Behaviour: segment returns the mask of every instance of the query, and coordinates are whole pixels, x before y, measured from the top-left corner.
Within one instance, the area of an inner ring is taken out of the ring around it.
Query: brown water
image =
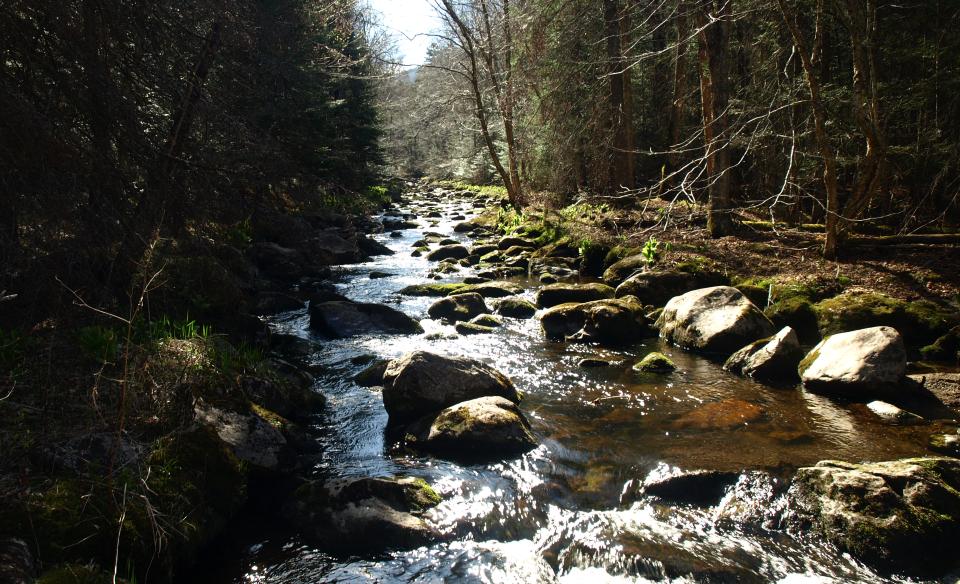
[[[425,478],[444,496],[444,503],[430,512],[427,519],[454,540],[415,550],[374,557],[337,558],[314,549],[286,531],[248,529],[238,556],[224,559],[212,580],[228,582],[716,582],[890,582],[810,536],[778,530],[777,520],[787,503],[782,496],[783,482],[796,467],[825,459],[878,460],[925,454],[930,427],[895,427],[885,424],[860,407],[841,404],[794,388],[772,388],[723,372],[718,363],[665,346],[656,337],[626,349],[613,350],[545,341],[536,320],[509,320],[494,334],[458,338],[450,327],[425,319],[426,335],[361,337],[332,341],[312,336],[305,310],[276,317],[274,328],[317,341],[316,363],[326,368],[317,387],[328,399],[328,408],[318,423],[323,449],[315,468],[316,477],[413,475]],[[378,390],[360,387],[348,380],[363,367],[351,361],[360,356],[394,357],[416,349],[478,358],[506,373],[527,396],[522,404],[542,445],[519,459],[496,464],[462,465],[425,456],[392,453],[383,436],[387,419]],[[353,300],[388,303],[422,319],[433,299],[401,297],[396,292],[406,285],[424,282],[433,263],[410,256],[411,244],[429,230],[469,243],[467,236],[452,233],[454,212],[472,212],[469,203],[457,200],[431,204],[421,197],[399,209],[418,214],[424,229],[404,231],[402,237],[377,236],[398,254],[342,269],[338,289]],[[649,497],[621,505],[621,494],[629,482],[695,468],[742,472],[740,481],[720,504],[706,508],[665,504]],[[678,371],[667,376],[637,375],[629,367],[652,349],[664,351],[678,364]],[[583,357],[601,357],[616,362],[611,368],[585,369],[576,366]],[[444,214],[433,226],[421,216],[434,206]],[[372,270],[391,272],[391,278],[369,279]],[[446,281],[458,281],[473,272],[467,269]],[[529,281],[528,298],[536,291]]]

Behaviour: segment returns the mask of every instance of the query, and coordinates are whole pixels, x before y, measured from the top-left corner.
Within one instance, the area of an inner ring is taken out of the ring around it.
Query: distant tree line
[[[825,223],[825,254],[832,257],[854,226],[873,218],[902,234],[925,228],[954,228],[960,218],[960,34],[960,4],[944,0],[665,0],[436,0],[434,4],[446,24],[424,68],[400,73],[382,87],[387,117],[385,149],[401,171],[503,183],[516,203],[524,204],[526,189],[572,194],[581,190],[616,197],[626,204],[651,196],[708,202],[708,227],[713,236],[731,233],[733,209],[753,209],[778,221]]]
[[[157,241],[245,220],[257,207],[292,208],[328,205],[366,187],[380,160],[366,20],[354,0],[228,0],[220,2],[69,0],[17,0],[0,4],[0,210],[0,291],[46,294],[57,279],[110,303],[129,289]]]

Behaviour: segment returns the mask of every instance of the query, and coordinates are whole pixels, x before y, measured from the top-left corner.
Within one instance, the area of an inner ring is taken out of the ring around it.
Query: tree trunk
[[[732,0],[716,0],[716,5],[711,0],[710,8],[716,8],[716,14],[710,14],[705,7],[698,14],[700,31],[699,44],[701,87],[701,97],[703,108],[704,136],[708,182],[708,231],[712,237],[721,237],[733,233],[733,225],[730,212],[731,196],[730,162],[727,107],[729,98],[728,63],[728,29]]]
[[[678,0],[676,23],[676,35],[674,57],[673,94],[670,115],[670,137],[671,151],[668,155],[668,173],[674,173],[680,166],[680,154],[676,149],[681,140],[682,129],[687,89],[687,64],[686,53],[688,29],[688,21],[684,12],[687,8],[684,0]]]
[[[826,192],[826,199],[825,237],[823,255],[829,259],[836,259],[839,252],[840,242],[838,235],[839,201],[836,168],[836,157],[826,127],[826,115],[820,92],[820,81],[812,58],[820,53],[816,47],[811,52],[808,48],[806,41],[795,20],[795,16],[787,6],[785,0],[777,0],[782,16],[800,56],[810,94],[811,107],[814,115],[815,135],[824,166],[823,180]],[[818,28],[822,26],[823,0],[818,0],[816,7]],[[822,38],[818,32],[814,38]]]
[[[606,43],[609,92],[609,125],[612,136],[612,150],[610,158],[609,190],[616,191],[622,188],[631,188],[633,183],[632,159],[629,142],[630,125],[633,121],[628,119],[628,113],[632,115],[632,110],[626,104],[627,93],[626,84],[630,79],[625,72],[625,65],[622,52],[622,30],[620,0],[603,0]]]

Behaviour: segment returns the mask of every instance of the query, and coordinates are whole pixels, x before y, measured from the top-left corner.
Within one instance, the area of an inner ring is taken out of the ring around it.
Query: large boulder
[[[407,444],[456,459],[475,459],[495,460],[529,451],[537,446],[528,421],[514,402],[499,396],[488,396],[465,401],[444,409],[435,415],[429,415],[406,428]]]
[[[428,313],[432,319],[440,319],[453,322],[462,321],[468,321],[476,316],[490,312],[481,295],[477,293],[457,293],[439,300],[429,306]]]
[[[734,353],[724,364],[723,369],[752,377],[758,380],[795,380],[797,376],[797,366],[804,355],[795,331],[790,327],[784,327],[774,337],[760,340],[750,344]]]
[[[655,324],[664,338],[684,348],[713,353],[730,354],[749,343],[761,338],[773,336],[773,325],[754,304],[749,301],[738,289],[726,286],[717,286],[688,292],[669,301]]]
[[[906,353],[902,339],[898,332],[890,327],[881,326],[832,335],[820,342],[799,364],[798,371],[805,387],[813,391],[856,397],[873,398],[879,393],[887,393],[893,390],[903,381],[906,370]]]
[[[633,275],[640,272],[649,266],[649,260],[642,255],[638,254],[621,259],[606,269],[602,276],[603,280],[612,286],[616,286]]]
[[[644,303],[656,306],[663,306],[672,298],[692,290],[722,284],[724,279],[721,275],[710,272],[689,273],[675,270],[656,270],[639,272],[631,276],[616,287],[616,297],[631,295],[640,298]]]
[[[814,466],[798,469],[789,492],[793,503],[793,520],[803,529],[810,526],[838,547],[871,566],[916,576],[934,576],[957,565],[956,542],[960,534],[960,460],[953,458],[915,458],[865,464],[854,464],[838,461],[823,461]]]
[[[469,251],[465,246],[457,244],[442,246],[431,252],[427,255],[427,259],[433,261],[439,261],[447,259],[462,259],[470,256]]]
[[[541,327],[546,337],[553,339],[566,339],[596,342],[620,343],[636,340],[646,335],[649,331],[643,307],[634,296],[615,299],[598,300],[593,302],[560,304],[545,311],[540,318]]]
[[[355,240],[345,238],[338,232],[334,230],[326,230],[316,233],[307,243],[306,248],[312,261],[317,264],[324,265],[337,265],[358,262],[363,258]]]
[[[381,552],[391,549],[412,549],[428,543],[438,537],[437,531],[429,526],[420,515],[441,501],[439,496],[423,479],[408,478],[386,478],[339,479],[323,483],[318,481],[308,482],[297,489],[284,510],[284,515],[303,532],[307,538],[335,551],[348,553]]]
[[[284,279],[294,279],[303,276],[306,271],[306,261],[300,251],[269,242],[258,242],[248,247],[247,254],[252,263],[263,273],[273,277]]]
[[[567,303],[581,303],[604,299],[614,298],[615,290],[609,286],[597,283],[583,284],[576,284],[558,283],[546,286],[537,292],[535,302],[538,307],[547,308]]]
[[[391,424],[409,421],[462,402],[485,396],[500,396],[516,403],[520,401],[520,396],[509,378],[493,368],[481,362],[463,357],[449,357],[423,351],[416,351],[389,362],[383,377],[383,399]]]
[[[358,335],[378,333],[397,334],[411,334],[422,333],[423,329],[419,322],[400,311],[385,305],[339,301],[311,304],[309,311],[311,328],[336,338],[342,338]]]

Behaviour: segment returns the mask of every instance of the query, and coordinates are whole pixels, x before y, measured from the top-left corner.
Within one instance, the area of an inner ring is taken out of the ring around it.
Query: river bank
[[[144,419],[122,465],[111,433],[99,459],[90,458],[93,442],[70,445],[109,477],[130,473],[147,488],[131,495],[123,480],[107,480],[103,505],[60,508],[50,498],[67,492],[86,502],[99,490],[91,484],[35,483],[11,491],[28,512],[17,537],[37,540],[36,519],[48,522],[49,544],[106,530],[99,550],[66,545],[39,554],[47,568],[62,558],[99,559],[99,570],[110,572],[120,525],[123,541],[158,541],[122,555],[140,560],[130,575],[142,574],[142,563],[171,552],[183,557],[179,573],[200,573],[199,581],[268,581],[329,580],[371,574],[404,582],[444,564],[452,577],[530,576],[523,581],[566,579],[601,573],[627,577],[729,578],[756,581],[795,574],[866,580],[884,576],[830,549],[813,554],[823,540],[794,539],[782,513],[796,469],[830,458],[875,461],[931,454],[931,437],[955,435],[954,412],[923,403],[924,423],[894,424],[858,403],[763,384],[725,372],[716,356],[688,353],[656,339],[657,311],[673,297],[704,286],[733,283],[777,325],[805,331],[807,349],[824,333],[883,324],[901,328],[912,356],[950,332],[950,321],[901,299],[837,302],[860,295],[836,282],[827,290],[797,282],[732,282],[728,270],[706,255],[680,249],[644,253],[643,247],[599,250],[543,216],[512,217],[493,193],[420,186],[372,223],[329,218],[281,218],[263,224],[241,254],[222,251],[230,271],[256,274],[233,282],[241,293],[231,298],[231,278],[197,277],[180,289],[222,294],[223,321],[238,326],[243,308],[265,315],[234,339],[262,340],[262,353],[240,351],[241,342],[180,330],[155,335],[150,344],[168,360],[152,366],[157,387],[178,387],[187,398],[175,429]],[[425,453],[414,443],[389,438],[382,373],[361,386],[352,379],[372,366],[419,350],[478,359],[504,373],[525,397],[519,403],[540,446],[518,458],[463,464]],[[323,515],[298,525],[283,509],[304,486],[372,478],[422,478],[443,501],[406,509],[433,534],[408,552],[379,541],[361,559],[323,545],[303,526],[330,520]],[[315,307],[350,308],[357,303],[387,307],[413,317],[425,331],[383,331],[358,318],[319,318]],[[199,567],[186,566],[240,514],[274,518],[266,532],[247,528],[223,564],[204,559]],[[666,353],[677,369],[671,373],[634,372],[632,365],[654,351]],[[159,517],[184,516],[205,529],[190,533],[153,529],[149,513]],[[434,306],[453,291],[480,296],[450,312]],[[601,311],[569,310],[567,300],[600,303]],[[148,501],[142,524],[125,501]],[[694,552],[672,543],[672,534],[690,538]],[[879,477],[890,469],[849,469]],[[70,533],[59,520],[91,529]],[[623,300],[629,291],[641,299],[637,308]],[[150,579],[165,577],[160,570],[150,569]],[[547,328],[556,320],[559,337]],[[184,446],[168,446],[175,435]],[[164,381],[158,371],[176,372]]]

